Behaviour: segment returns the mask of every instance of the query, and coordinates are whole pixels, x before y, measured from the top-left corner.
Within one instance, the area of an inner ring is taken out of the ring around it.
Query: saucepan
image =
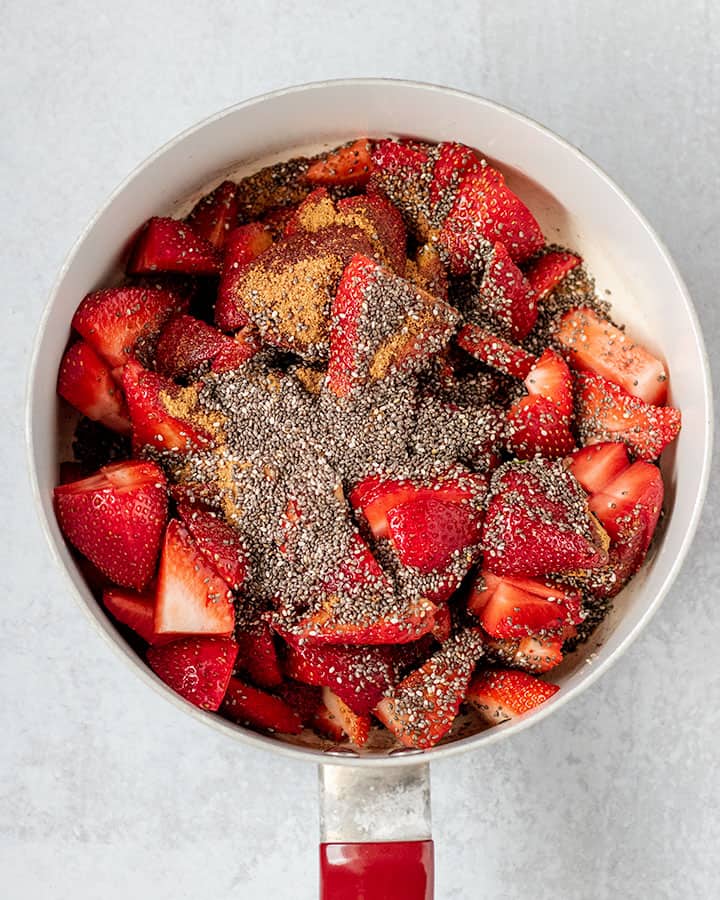
[[[416,899],[433,897],[433,854],[430,827],[429,762],[505,740],[552,713],[595,681],[633,642],[667,594],[693,539],[708,478],[711,454],[711,385],[703,340],[689,295],[669,255],[647,222],[619,188],[576,148],[524,116],[484,99],[444,87],[381,79],[360,79],[316,83],[282,90],[241,103],[187,130],[148,159],[119,187],[84,231],[62,268],[43,317],[33,353],[27,411],[29,463],[37,508],[52,550],[89,618],[137,675],[185,713],[200,719],[232,740],[313,763],[320,771],[322,898]],[[186,703],[155,677],[115,628],[93,596],[62,537],[53,512],[52,497],[71,426],[56,396],[56,376],[75,308],[84,294],[108,283],[116,274],[128,237],[151,215],[180,213],[224,177],[242,175],[271,162],[310,151],[317,152],[358,136],[411,136],[432,141],[457,140],[480,149],[503,169],[509,182],[535,213],[548,239],[579,251],[596,277],[598,290],[611,297],[617,316],[654,353],[665,358],[671,375],[670,402],[683,410],[683,431],[661,462],[666,486],[665,516],[653,548],[641,571],[616,599],[612,611],[595,633],[552,673],[561,689],[536,711],[488,729],[469,716],[460,720],[443,743],[428,751],[399,750],[374,740],[366,750],[338,749],[306,734],[296,738],[260,735]]]

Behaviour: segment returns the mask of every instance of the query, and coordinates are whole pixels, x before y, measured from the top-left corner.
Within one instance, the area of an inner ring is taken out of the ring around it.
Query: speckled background
[[[63,2],[4,0],[0,38],[3,306],[1,373],[3,559],[0,565],[0,896],[9,900],[235,898],[315,898],[316,784],[313,768],[244,749],[192,721],[140,684],[88,626],[51,562],[32,511],[24,462],[22,404],[31,340],[52,280],[69,247],[92,213],[124,175],[158,145],[210,112],[255,94],[294,82],[351,75],[389,75],[445,83],[482,94],[526,112],[584,149],[610,173],[647,214],[671,249],[696,301],[717,380],[720,325],[718,290],[720,114],[719,11],[712,2],[515,2],[365,2],[361,4],[145,0]],[[507,743],[433,765],[439,900],[454,898],[684,898],[717,897],[716,859],[720,838],[718,610],[720,570],[716,527],[720,497],[715,485],[692,553],[662,610],[620,663],[573,704]]]

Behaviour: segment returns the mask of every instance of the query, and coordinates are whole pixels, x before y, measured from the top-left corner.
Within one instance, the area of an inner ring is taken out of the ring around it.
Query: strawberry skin
[[[227,235],[237,222],[238,214],[238,207],[237,184],[226,180],[211,192],[200,199],[186,218],[186,223],[193,228],[194,232],[218,249],[222,249]]]
[[[146,588],[154,573],[161,540],[167,517],[168,503],[165,476],[153,462],[128,461],[107,466],[89,478],[56,487],[54,493],[55,508],[60,526],[66,538],[104,574],[118,585],[140,591]]]
[[[90,419],[100,422],[112,430],[128,434],[131,428],[121,389],[111,373],[109,366],[101,359],[90,345],[81,340],[73,344],[66,352],[62,360],[59,372],[57,389],[60,396]]]
[[[574,254],[562,251],[552,251],[545,254],[530,265],[525,274],[528,281],[540,300],[555,288],[569,272],[582,263],[582,259]]]
[[[228,234],[225,242],[221,276],[214,313],[216,325],[224,331],[235,331],[249,324],[248,316],[236,299],[237,287],[250,263],[273,244],[272,233],[263,223],[254,222],[236,228]]]
[[[211,371],[215,373],[221,373],[238,369],[257,354],[261,348],[261,343],[257,332],[250,326],[246,326],[235,335],[231,344],[225,344],[213,359],[211,367]]]
[[[234,641],[228,638],[204,637],[189,637],[161,646],[151,646],[147,652],[148,664],[158,677],[185,699],[202,709],[215,711],[219,709],[228,688],[237,654],[237,646]]]
[[[435,147],[437,155],[433,166],[429,197],[432,207],[442,216],[444,209],[454,196],[460,181],[467,173],[478,171],[483,164],[475,150],[465,145],[454,142],[442,142]]]
[[[521,341],[527,336],[536,323],[538,312],[534,291],[512,260],[504,244],[498,242],[493,245],[492,253],[485,267],[475,301],[481,316],[489,318],[494,325],[501,333],[509,335],[514,341]]]
[[[302,723],[298,714],[282,699],[245,683],[234,677],[229,679],[225,696],[220,709],[221,715],[241,725],[248,725],[263,730],[288,734],[299,734],[302,729]]]
[[[219,274],[221,266],[220,256],[213,245],[194,231],[187,223],[167,217],[153,217],[141,228],[131,253],[127,268],[128,274],[134,275],[161,272],[178,272],[188,274],[208,275]]]
[[[320,185],[350,185],[357,186],[366,184],[370,177],[372,169],[371,144],[366,138],[361,138],[348,147],[343,147],[329,154],[325,158],[314,163],[310,166],[305,174],[305,178],[313,184]]]
[[[640,545],[641,551],[644,555],[652,539],[662,508],[664,493],[664,487],[661,473],[657,466],[638,460],[623,471],[599,492],[594,494],[590,501],[590,509],[598,518],[614,542],[626,543],[635,531],[640,530],[642,537]]]
[[[565,456],[574,449],[574,440],[569,428],[568,419],[563,416],[555,404],[541,396],[536,395],[523,398],[512,405],[507,414],[508,449],[519,459],[527,460],[539,456],[552,459]]]
[[[504,340],[491,332],[474,324],[466,324],[459,331],[457,337],[457,343],[460,347],[485,364],[505,374],[521,379],[527,378],[535,363],[535,358],[521,347]]]
[[[155,357],[156,368],[159,374],[174,379],[180,379],[186,377],[204,363],[213,361],[222,352],[236,349],[233,339],[204,322],[191,316],[183,314],[172,317],[163,328],[156,346]]]
[[[617,476],[631,465],[626,445],[620,442],[601,442],[575,451],[569,459],[570,471],[588,493],[593,494],[600,492]]]
[[[239,648],[238,659],[238,666],[248,673],[253,682],[264,688],[274,688],[281,684],[283,679],[277,652],[271,631],[266,622],[260,620],[245,628],[237,628],[235,636]]]
[[[559,686],[543,682],[533,676],[523,672],[505,669],[494,669],[481,672],[472,682],[467,693],[467,699],[489,725],[494,725],[516,717],[535,708],[551,697],[559,690]]]
[[[375,192],[341,199],[337,203],[337,209],[340,216],[349,214],[367,222],[372,227],[383,250],[388,264],[397,274],[403,276],[406,268],[407,231],[401,215],[397,208],[381,194]]]
[[[239,590],[247,577],[248,569],[247,552],[237,531],[214,512],[201,506],[176,497],[178,514],[194,540],[198,548],[215,571],[234,591]]]
[[[155,604],[155,592],[139,594],[118,588],[108,588],[103,593],[103,603],[106,608],[116,620],[129,627],[148,643],[153,645],[167,643],[175,640],[180,636],[173,634],[158,635],[154,628]]]
[[[573,410],[573,380],[569,368],[563,359],[551,349],[546,349],[536,362],[524,382],[530,396],[539,396],[553,402],[563,417],[569,417]]]

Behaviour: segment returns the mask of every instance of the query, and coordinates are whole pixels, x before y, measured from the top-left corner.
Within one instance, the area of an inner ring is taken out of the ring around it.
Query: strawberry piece
[[[229,681],[224,699],[220,708],[221,715],[237,723],[268,731],[289,734],[299,734],[302,729],[302,723],[297,713],[281,698],[251,686],[232,676]]]
[[[322,704],[320,689],[300,682],[286,680],[276,688],[276,692],[298,715],[303,725],[311,725],[318,709]]]
[[[178,520],[172,519],[168,525],[165,536],[158,578],[155,614],[155,629],[158,633],[231,635],[235,625],[235,613],[231,594],[227,584],[206,561],[187,529]]]
[[[283,236],[289,224],[294,218],[296,214],[297,208],[297,204],[288,204],[290,205],[281,206],[274,208],[265,213],[258,224],[263,225],[265,229],[271,236],[273,240],[277,240]]]
[[[603,490],[613,479],[630,466],[630,462],[626,445],[620,442],[601,442],[575,451],[570,458],[570,470],[578,481],[589,494],[594,494]]]
[[[574,439],[569,429],[568,420],[554,403],[538,395],[523,398],[511,405],[507,416],[508,448],[518,459],[531,459],[537,456],[548,458],[564,457],[574,449]]]
[[[229,231],[236,225],[238,216],[238,206],[237,185],[230,181],[225,180],[213,190],[198,201],[185,220],[193,229],[196,233],[218,249],[222,249]]]
[[[371,720],[369,714],[361,715],[357,713],[329,688],[325,686],[322,690],[322,697],[324,705],[330,718],[336,720],[351,742],[359,747],[364,746],[368,739],[371,725]]]
[[[435,620],[432,634],[436,641],[441,644],[450,638],[452,631],[452,616],[450,608],[446,603],[440,603],[435,614]]]
[[[371,145],[367,138],[361,138],[349,146],[339,148],[311,165],[305,174],[305,178],[313,184],[326,185],[348,185],[357,186],[366,184],[369,179],[372,170]]]
[[[493,725],[514,718],[535,708],[551,697],[559,690],[559,686],[544,682],[524,672],[502,669],[482,671],[471,683],[467,693],[467,699],[489,725]]]
[[[573,413],[573,381],[569,368],[563,359],[551,349],[546,349],[537,361],[524,381],[526,387],[530,396],[539,396],[553,402],[563,416],[568,417]]]
[[[185,311],[188,305],[187,300],[169,290],[143,287],[120,287],[92,292],[85,297],[74,314],[72,326],[97,353],[113,367],[123,366],[128,360],[138,339],[143,335],[156,333],[165,321],[175,312]]]
[[[321,699],[311,722],[312,727],[320,736],[328,739],[336,743],[342,742],[346,736],[339,719],[329,711]]]
[[[405,275],[406,263],[407,231],[401,215],[397,208],[381,194],[377,192],[339,199],[337,209],[342,221],[343,217],[351,216],[347,224],[353,224],[354,219],[361,228],[363,222],[367,222],[373,237],[373,232],[383,250],[388,266],[399,275]]]
[[[113,377],[107,364],[101,359],[90,345],[81,340],[71,345],[64,355],[60,366],[57,389],[60,396],[90,419],[97,421],[114,431],[128,434],[131,428],[127,410],[120,388]]]
[[[521,668],[526,668],[533,672],[542,674],[554,668],[562,663],[564,657],[563,650],[564,637],[527,635],[520,640],[513,658],[513,664]]]
[[[264,688],[274,688],[281,684],[283,680],[278,657],[272,633],[266,622],[259,620],[245,628],[236,630],[235,638],[239,647],[238,661],[239,667],[246,671],[254,682]]]
[[[141,591],[146,588],[154,573],[161,540],[167,517],[167,496],[165,476],[153,462],[129,461],[106,466],[90,477],[54,488],[54,498],[57,517],[65,537],[105,575],[118,585]]]
[[[431,231],[429,191],[431,170],[430,159],[426,147],[420,145],[389,140],[375,142],[372,157],[373,172],[368,188],[368,193],[382,193],[397,207],[414,236],[424,242],[429,240]]]
[[[594,494],[590,501],[590,509],[598,518],[614,542],[626,543],[635,531],[640,530],[643,536],[640,545],[641,553],[645,553],[652,539],[661,512],[664,495],[664,487],[661,473],[657,466],[638,460],[624,470],[598,493]]]
[[[479,629],[465,629],[452,637],[418,669],[411,673],[378,704],[375,714],[380,720],[405,746],[426,749],[435,745],[451,728],[465,694],[476,664],[483,653],[482,636]]]
[[[287,223],[284,233],[285,237],[301,232],[314,232],[337,221],[337,214],[334,202],[326,188],[319,187],[309,193],[297,207],[293,216]]]
[[[483,164],[474,149],[462,144],[453,142],[442,142],[435,147],[437,155],[433,166],[429,197],[431,205],[435,208],[440,208],[440,219],[445,206],[451,203],[460,181],[466,173],[478,171]]]
[[[577,370],[591,372],[617,384],[628,393],[650,404],[663,405],[667,397],[667,372],[663,363],[640,345],[633,342],[625,332],[599,316],[590,308],[583,307],[568,311],[561,319],[555,338],[565,350],[572,365]]]
[[[496,242],[485,267],[475,300],[478,310],[482,317],[487,317],[501,333],[508,334],[514,341],[522,341],[529,333],[537,321],[538,309],[534,291],[511,258],[504,244]]]
[[[152,274],[156,272],[175,272],[204,275],[220,274],[220,256],[213,245],[198,234],[185,222],[166,217],[153,217],[147,221],[140,231],[134,245],[127,266],[127,274]]]
[[[158,635],[154,628],[155,604],[155,593],[139,594],[118,588],[108,588],[103,593],[103,603],[106,608],[116,620],[129,627],[148,643],[154,645],[166,643],[177,639],[179,635],[171,634]]]
[[[628,394],[622,388],[598,375],[582,374],[577,378],[576,407],[576,419],[580,435],[587,444],[603,441],[622,441],[627,444],[633,454],[643,460],[652,460],[658,457],[666,446],[677,437],[681,426],[681,412],[676,408],[652,406],[639,399]]]
[[[563,251],[550,251],[532,263],[525,272],[526,278],[540,300],[553,290],[569,272],[582,263],[582,259],[574,254]]]
[[[401,562],[417,569],[423,574],[445,570],[454,557],[465,555],[471,562],[480,541],[481,521],[479,513],[470,506],[456,504],[430,498],[419,498],[390,509],[387,514],[390,538]]]
[[[413,173],[420,174],[428,161],[428,156],[423,148],[389,139],[385,139],[375,142],[372,154],[372,163],[373,173],[382,174]]]
[[[212,362],[222,352],[236,351],[235,341],[201,320],[188,315],[176,315],[163,328],[156,346],[155,363],[159,374],[174,379],[184,378],[208,361]]]
[[[535,358],[522,348],[502,339],[485,329],[473,324],[466,324],[459,331],[457,337],[457,343],[460,347],[485,364],[503,373],[519,379],[526,379],[535,363]]]
[[[249,320],[242,306],[237,299],[237,289],[250,263],[273,244],[272,234],[263,223],[254,222],[236,228],[228,234],[225,243],[221,276],[215,308],[215,322],[223,331],[235,331],[247,325]]]
[[[250,325],[238,331],[231,344],[225,344],[214,358],[211,367],[211,371],[218,374],[229,371],[234,371],[242,366],[260,351],[261,345],[258,334]]]
[[[160,450],[176,450],[201,449],[207,446],[211,437],[200,429],[170,414],[164,405],[163,394],[170,398],[176,396],[181,389],[171,381],[145,369],[136,360],[132,360],[125,365],[123,372],[123,383],[132,422],[134,446],[139,449],[148,445]]]
[[[176,497],[178,514],[191,535],[200,551],[219,576],[235,591],[241,588],[246,579],[248,571],[247,551],[238,532],[214,512],[210,510]]]
[[[228,638],[204,637],[189,637],[161,646],[151,646],[147,652],[148,664],[158,677],[188,701],[205,710],[215,711],[219,709],[229,685],[238,648],[234,641]]]
[[[530,462],[504,464],[493,476],[483,532],[483,545],[485,549],[485,568],[498,575],[522,575],[531,576],[599,568],[606,564],[608,557],[597,528],[589,512],[585,493],[561,462],[537,459]]]

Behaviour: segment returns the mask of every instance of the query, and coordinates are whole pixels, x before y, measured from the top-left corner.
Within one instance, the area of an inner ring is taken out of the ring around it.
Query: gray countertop
[[[316,779],[312,767],[244,749],[186,717],[141,684],[88,626],[49,557],[32,509],[25,470],[22,413],[25,376],[34,330],[56,271],[80,229],[118,181],[154,148],[205,115],[248,96],[291,83],[349,75],[389,75],[445,83],[493,98],[532,116],[578,145],[607,170],[647,214],[675,256],[697,305],[717,383],[720,325],[717,283],[720,240],[720,15],[717,4],[702,2],[488,2],[323,4],[225,0],[26,3],[4,2],[0,65],[4,117],[1,142],[5,326],[0,359],[3,433],[0,640],[0,894],[10,900],[121,899],[316,897]],[[720,511],[716,481],[691,556],[659,614],[618,665],[576,701],[509,742],[433,765],[438,898],[707,898],[718,895],[716,865],[720,834],[718,611],[720,572],[716,523]]]

